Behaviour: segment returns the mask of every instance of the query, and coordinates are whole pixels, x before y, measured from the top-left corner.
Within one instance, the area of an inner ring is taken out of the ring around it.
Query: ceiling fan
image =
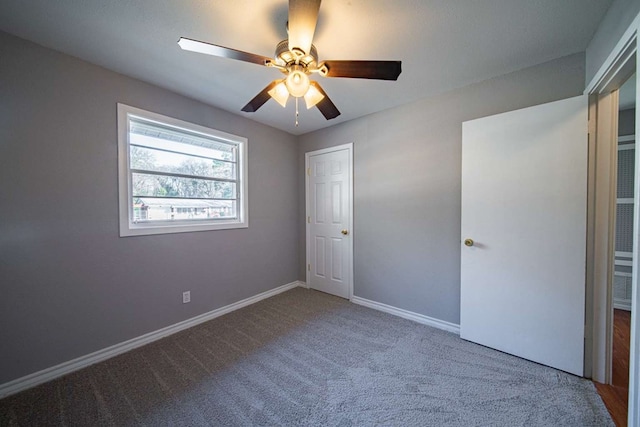
[[[309,75],[318,74],[324,77],[362,78],[367,79],[396,80],[401,72],[401,61],[335,60],[326,60],[319,63],[317,50],[312,41],[316,26],[321,0],[289,0],[288,17],[288,38],[277,44],[274,59],[196,40],[182,37],[177,43],[185,50],[253,63],[278,69],[287,77],[272,82],[242,108],[243,112],[255,112],[272,97],[284,108],[290,95],[296,99],[296,127],[298,124],[298,98],[304,98],[308,110],[315,105],[328,121],[341,114],[317,81],[309,79]]]

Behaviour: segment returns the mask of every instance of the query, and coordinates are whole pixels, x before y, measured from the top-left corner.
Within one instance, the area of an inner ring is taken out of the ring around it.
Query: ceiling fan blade
[[[289,0],[288,21],[288,30],[289,50],[295,53],[301,51],[305,54],[310,53],[313,38],[318,17],[321,0]]]
[[[362,78],[367,79],[393,80],[397,80],[401,72],[401,61],[370,61],[348,60],[330,60],[323,62],[327,69],[326,77]]]
[[[272,82],[259,93],[248,103],[242,108],[242,111],[247,112],[256,112],[262,105],[268,101],[271,97],[268,92],[278,84],[282,80],[276,80]]]
[[[321,101],[316,104],[316,106],[327,120],[333,119],[341,114],[340,112],[330,99],[326,93],[322,88],[319,83],[315,81],[311,81],[310,84],[317,88],[318,90],[324,97]]]
[[[181,37],[178,43],[181,49],[221,57],[243,61],[253,63],[260,65],[266,65],[266,61],[272,61],[272,59],[270,58],[255,54],[245,52],[234,49],[216,45],[196,40]]]

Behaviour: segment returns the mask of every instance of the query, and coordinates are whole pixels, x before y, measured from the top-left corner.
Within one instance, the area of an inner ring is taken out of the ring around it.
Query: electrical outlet
[[[191,299],[190,296],[190,291],[186,291],[182,293],[182,302],[185,303],[189,303]]]

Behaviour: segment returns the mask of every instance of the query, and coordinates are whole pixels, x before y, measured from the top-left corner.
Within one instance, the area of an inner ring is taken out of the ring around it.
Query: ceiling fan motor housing
[[[318,56],[316,47],[311,44],[310,54],[303,54],[299,55],[289,50],[288,38],[278,43],[275,53],[276,62],[280,65],[287,68],[297,63],[297,64],[302,65],[305,70],[310,69],[309,71],[315,69],[318,63]]]

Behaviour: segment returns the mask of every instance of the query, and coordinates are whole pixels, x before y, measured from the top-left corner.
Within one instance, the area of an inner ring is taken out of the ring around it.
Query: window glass
[[[247,227],[246,174],[246,139],[119,104],[119,150],[121,217],[121,236]]]

